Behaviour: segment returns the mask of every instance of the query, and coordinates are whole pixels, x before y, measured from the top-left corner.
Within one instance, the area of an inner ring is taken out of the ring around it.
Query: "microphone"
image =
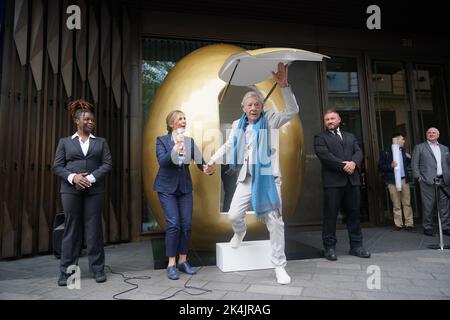
[[[183,143],[182,141],[178,150],[179,166],[181,166],[185,159],[185,150],[184,139],[184,135],[183,138]],[[176,129],[177,135],[183,135],[185,131],[185,128],[181,127]]]

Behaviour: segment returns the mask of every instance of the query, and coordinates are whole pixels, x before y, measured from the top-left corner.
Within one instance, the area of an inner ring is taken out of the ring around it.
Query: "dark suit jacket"
[[[61,138],[58,144],[55,156],[53,167],[53,172],[61,178],[61,193],[71,193],[75,194],[85,192],[89,194],[94,194],[103,193],[104,190],[103,181],[104,176],[112,170],[112,159],[108,145],[105,139],[99,137],[91,138],[88,151],[85,157],[83,153],[77,136],[74,138],[70,137]],[[69,183],[67,179],[70,174],[75,173],[80,173],[85,172],[93,175],[97,181],[90,187],[84,190],[76,190],[75,186]]]
[[[434,178],[436,177],[437,167],[437,161],[432,150],[427,141],[417,145],[414,148],[412,156],[412,162],[413,176],[416,178],[421,178],[422,181],[430,185],[434,184]],[[439,143],[439,147],[441,152],[441,161],[442,173],[445,184],[448,186],[450,185],[450,159],[449,148]]]
[[[392,168],[393,155],[392,154],[392,149],[386,149],[380,153],[380,156],[378,164],[378,168],[383,174],[383,178],[386,184],[395,184],[394,168]],[[408,183],[407,169],[411,162],[411,158],[406,157],[406,153],[404,148],[400,148],[402,155],[405,173],[405,182]]]
[[[314,144],[315,152],[322,164],[322,178],[324,187],[341,187],[346,186],[348,181],[354,186],[360,186],[360,176],[358,171],[360,167],[363,157],[363,155],[356,138],[353,134],[347,132],[341,131],[343,139],[342,144],[339,137],[334,135],[327,130],[314,136]],[[344,166],[343,161],[354,161],[357,166],[353,174],[349,176],[343,169]]]
[[[192,192],[192,182],[189,167],[192,160],[194,160],[200,170],[203,170],[203,166],[204,162],[201,155],[200,151],[192,138],[185,137],[185,158],[180,167],[178,163],[178,154],[173,149],[175,143],[171,138],[171,134],[157,137],[156,142],[156,154],[158,162],[160,166],[152,189],[157,192],[175,193],[179,184],[181,193],[188,193]]]

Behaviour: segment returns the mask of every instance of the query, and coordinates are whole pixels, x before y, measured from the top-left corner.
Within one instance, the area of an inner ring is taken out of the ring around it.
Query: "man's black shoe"
[[[336,261],[337,260],[337,256],[334,248],[325,248],[323,253],[325,258],[328,260],[332,261]]]
[[[406,229],[406,231],[412,233],[416,233],[416,231],[414,227],[412,226],[407,226]]]
[[[94,275],[95,280],[97,283],[101,283],[106,281],[107,279],[104,271],[98,271],[100,272],[95,272]]]
[[[447,236],[450,236],[450,229],[445,229],[447,230],[443,230],[443,234]]]
[[[393,231],[400,231],[404,228],[403,227],[394,226]]]
[[[432,238],[433,234],[433,231],[430,229],[424,229],[423,232],[423,234],[427,236],[431,236]]]
[[[357,247],[359,248],[354,248],[350,249],[349,254],[355,256],[362,258],[370,258],[371,255],[370,252],[369,252],[362,247]]]
[[[58,286],[67,286],[67,281],[70,276],[70,274],[63,272],[61,272],[58,280]]]

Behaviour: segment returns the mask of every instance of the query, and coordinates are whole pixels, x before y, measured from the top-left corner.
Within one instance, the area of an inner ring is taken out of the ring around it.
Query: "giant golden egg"
[[[187,120],[186,135],[193,137],[195,141],[202,151],[204,158],[207,162],[212,154],[225,140],[219,139],[221,122],[220,115],[227,114],[226,106],[218,102],[226,83],[218,78],[218,72],[227,58],[234,54],[244,50],[238,46],[223,44],[217,44],[201,48],[184,57],[169,73],[158,90],[150,107],[144,133],[143,146],[143,176],[146,195],[152,212],[161,227],[165,228],[165,218],[157,194],[152,188],[159,167],[156,157],[156,137],[167,134],[165,119],[170,110],[180,109],[185,113]],[[216,165],[216,173],[208,177],[193,164],[190,168],[194,188],[193,195],[194,200],[191,248],[199,250],[215,248],[217,242],[229,241],[233,233],[226,214],[221,213],[220,207],[221,187],[220,165]],[[299,117],[296,116],[279,130],[279,151],[282,176],[282,209],[285,222],[289,222],[289,217],[295,214],[302,186],[305,155],[302,124]],[[268,233],[264,224],[259,221],[254,214],[247,214],[245,220],[248,227],[246,239],[268,239]],[[285,105],[281,90],[277,87],[265,104],[265,109],[283,110]],[[273,78],[254,85],[265,97],[274,83]]]

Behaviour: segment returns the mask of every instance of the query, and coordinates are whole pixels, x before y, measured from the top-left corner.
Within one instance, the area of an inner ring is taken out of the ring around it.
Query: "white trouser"
[[[238,183],[228,213],[230,222],[235,233],[243,233],[247,228],[244,222],[244,218],[247,211],[252,208],[251,203],[251,181],[252,179],[250,175],[247,175],[244,181]],[[283,267],[287,265],[284,249],[285,245],[284,232],[284,223],[281,214],[275,211],[273,211],[263,215],[261,219],[266,226],[270,234],[270,240],[272,251],[272,264],[276,267]],[[275,180],[277,191],[280,198],[280,206],[281,204],[281,180],[278,176]]]

